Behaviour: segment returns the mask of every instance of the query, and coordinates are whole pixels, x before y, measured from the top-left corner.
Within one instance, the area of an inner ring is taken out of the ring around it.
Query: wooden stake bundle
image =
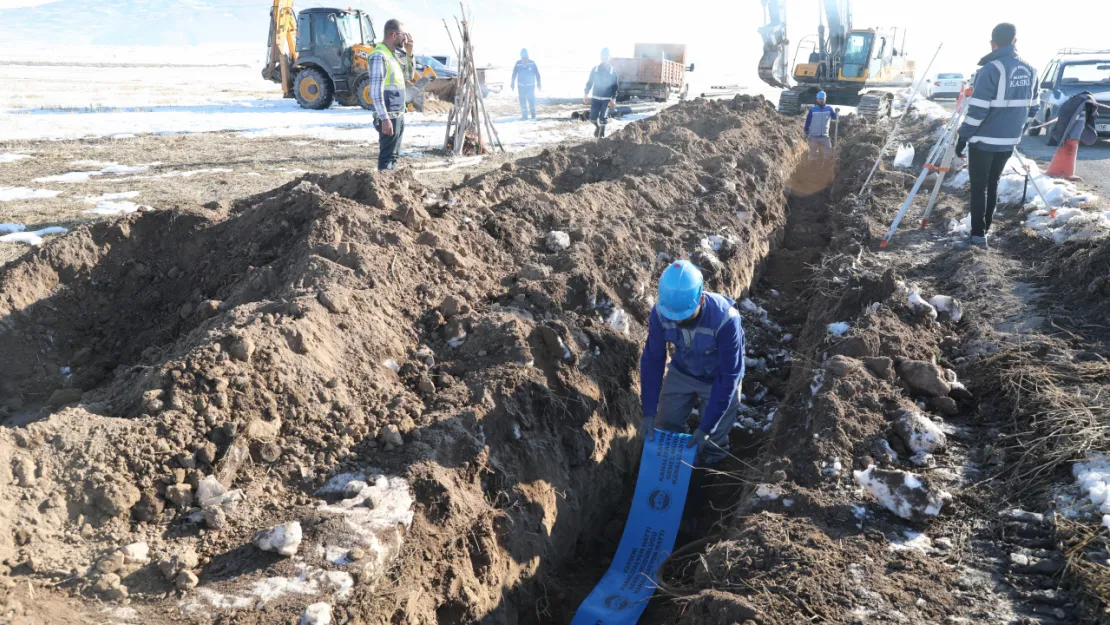
[[[505,152],[484,105],[479,78],[474,62],[473,48],[465,8],[460,4],[463,17],[461,24],[456,17],[456,26],[460,36],[461,48],[455,48],[456,56],[460,59],[455,98],[455,105],[449,116],[445,135],[444,150],[459,156],[465,153],[482,154],[487,152],[486,145],[487,141],[492,141],[494,146]],[[444,23],[454,48],[454,40],[450,28]]]

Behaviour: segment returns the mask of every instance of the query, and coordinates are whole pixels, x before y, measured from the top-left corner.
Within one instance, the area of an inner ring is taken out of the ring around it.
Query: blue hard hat
[[[664,271],[659,282],[659,300],[656,306],[662,316],[673,321],[681,321],[689,318],[695,314],[700,304],[703,290],[703,276],[699,269],[693,264],[684,260],[671,263]]]
[[[601,54],[604,57],[608,57],[610,56],[610,52],[608,48],[607,47],[602,49]]]
[[[525,48],[521,50],[521,56],[525,58],[529,57],[528,56],[528,50]]]
[[[816,96],[816,99],[821,100],[827,99],[826,98],[826,93],[823,91],[819,91]]]

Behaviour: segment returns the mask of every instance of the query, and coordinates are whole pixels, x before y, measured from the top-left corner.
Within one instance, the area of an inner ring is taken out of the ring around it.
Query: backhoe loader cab
[[[329,108],[335,100],[346,106],[359,105],[367,109],[373,108],[369,99],[368,58],[375,44],[376,36],[370,16],[363,11],[332,8],[310,8],[294,13],[291,0],[274,0],[271,21],[268,62],[262,73],[264,78],[282,84],[285,97],[295,98],[303,108],[319,110]]]

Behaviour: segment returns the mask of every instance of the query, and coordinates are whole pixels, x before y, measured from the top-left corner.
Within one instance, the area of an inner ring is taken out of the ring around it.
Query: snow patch
[[[300,617],[300,625],[329,625],[332,621],[332,613],[330,604],[323,602],[308,605]]]
[[[95,208],[84,211],[86,214],[103,215],[116,215],[135,213],[143,207],[133,202],[127,201],[104,201],[97,204]]]
[[[26,154],[12,153],[0,153],[0,164],[15,162],[20,160],[27,159],[31,158],[31,156]]]
[[[252,541],[254,545],[263,551],[274,552],[286,556],[292,556],[296,554],[302,541],[302,529],[299,521],[291,521],[256,533]]]
[[[850,324],[846,322],[836,322],[828,325],[827,330],[829,334],[839,337],[844,336],[850,329]]]
[[[43,244],[45,236],[57,234],[64,234],[68,232],[66,228],[55,226],[31,232],[19,231],[0,236],[0,243],[22,243],[34,247]]]
[[[336,475],[317,491],[318,495],[342,495],[343,499],[332,505],[321,501],[317,506],[318,513],[343,517],[343,532],[328,535],[328,549],[362,550],[365,556],[348,564],[361,567],[360,577],[370,580],[375,579],[386,571],[400,553],[406,532],[412,526],[414,500],[409,484],[404,478],[359,472]]]
[[[4,187],[0,186],[0,202],[53,198],[61,194],[60,191],[45,190],[22,187]]]
[[[755,492],[756,497],[772,500],[776,500],[781,496],[782,492],[780,486],[769,484],[760,484]]]
[[[344,601],[348,599],[354,586],[354,579],[350,573],[343,571],[327,571],[299,562],[295,564],[296,575],[288,577],[270,577],[254,582],[243,595],[223,594],[209,587],[198,588],[195,597],[182,601],[177,605],[185,614],[207,614],[207,607],[223,610],[258,609],[277,599],[290,594],[318,596],[329,592],[335,601]]]
[[[0,223],[0,234],[5,234],[18,232],[22,232],[26,230],[26,226],[22,224],[8,223]]]
[[[911,290],[908,297],[908,302],[910,306],[917,314],[926,316],[933,320],[937,320],[938,314],[937,310],[933,305],[922,298],[917,287],[915,285]]]
[[[934,549],[932,541],[926,534],[912,531],[903,532],[904,539],[897,538],[890,541],[888,549],[892,551],[899,551],[912,550],[927,554]]]
[[[853,475],[857,484],[862,487],[887,509],[901,518],[909,520],[921,520],[939,515],[944,503],[950,499],[951,495],[943,491],[935,491],[928,488],[920,476],[908,472],[884,470],[873,465],[862,471],[854,471]]]
[[[606,319],[606,323],[619,332],[626,334],[630,331],[630,317],[623,309],[614,307]]]

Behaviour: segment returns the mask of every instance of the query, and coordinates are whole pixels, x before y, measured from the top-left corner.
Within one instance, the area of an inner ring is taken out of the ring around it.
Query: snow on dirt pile
[[[687,102],[596,143],[552,150],[433,196],[407,173],[310,175],[227,208],[142,212],[79,228],[0,268],[0,416],[11,426],[0,432],[0,464],[13,472],[0,488],[0,520],[14,532],[0,534],[0,557],[16,566],[2,573],[48,579],[58,571],[75,571],[64,591],[112,599],[161,596],[175,587],[185,595],[178,608],[197,618],[235,611],[235,620],[274,622],[276,609],[292,620],[314,601],[328,601],[341,619],[471,622],[495,612],[534,611],[533,583],[608,521],[639,455],[636,367],[656,277],[670,258],[694,257],[714,289],[741,292],[786,220],[784,186],[802,148],[794,133],[761,98],[740,97],[730,102]],[[138,567],[121,560],[117,546],[147,543],[152,563]],[[259,538],[274,554],[249,545],[257,532],[281,526],[283,540]],[[570,246],[550,246],[546,240],[549,232],[566,233]],[[710,234],[722,241],[715,251],[698,244]]]

